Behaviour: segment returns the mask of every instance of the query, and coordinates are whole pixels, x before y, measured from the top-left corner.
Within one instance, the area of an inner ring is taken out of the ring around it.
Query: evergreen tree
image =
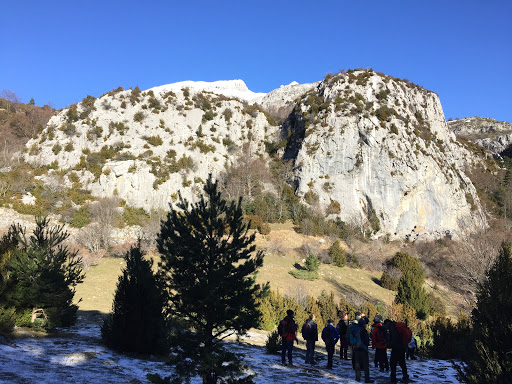
[[[391,261],[391,265],[400,269],[402,275],[398,282],[397,293],[395,300],[396,303],[407,304],[416,310],[417,316],[421,319],[425,319],[428,315],[430,311],[429,298],[423,286],[425,279],[425,272],[419,260],[404,252],[397,252]]]
[[[6,294],[8,291],[10,282],[8,265],[12,252],[16,247],[18,243],[12,234],[12,229],[10,229],[8,233],[1,238],[0,243],[0,332],[8,332],[12,330],[15,324],[15,308],[8,305],[6,298]]]
[[[224,350],[221,340],[229,334],[244,334],[248,329],[257,325],[261,315],[257,302],[269,289],[255,284],[255,271],[262,265],[263,255],[261,251],[255,253],[254,234],[248,236],[248,226],[244,224],[240,198],[237,204],[222,199],[217,187],[210,175],[204,187],[204,193],[197,203],[190,205],[181,195],[176,209],[172,206],[157,238],[158,248],[161,255],[159,274],[169,304],[167,312],[175,324],[172,345],[176,345],[174,382],[189,381],[192,376],[199,375],[205,383],[211,384],[219,382],[252,382],[252,376],[242,377],[243,366],[239,357]]]
[[[11,226],[8,236],[4,241],[16,246],[9,248],[10,255],[8,263],[9,277],[9,287],[5,293],[5,299],[8,305],[15,306],[19,324],[32,327],[31,317],[33,309],[42,309],[47,317],[40,325],[44,328],[67,326],[74,324],[78,307],[72,303],[75,291],[74,287],[83,280],[84,276],[80,260],[75,252],[71,252],[63,243],[70,235],[64,231],[62,226],[49,227],[49,219],[41,217],[36,217],[36,226],[31,236],[27,237],[25,230],[18,225]]]
[[[467,383],[512,383],[512,292],[509,287],[512,279],[512,252],[510,243],[502,243],[500,252],[495,262],[486,275],[486,279],[479,287],[477,295],[477,305],[472,314],[472,320],[474,341],[474,351],[464,361],[463,365],[458,367],[459,379]]]
[[[422,286],[423,282],[420,283],[417,279],[417,275],[409,271],[402,275],[399,281],[397,293],[395,300],[396,303],[407,304],[416,310],[418,318],[425,319],[428,315],[430,311],[428,295]]]
[[[306,258],[305,261],[305,265],[306,269],[310,272],[317,272],[319,268],[320,262],[320,261],[314,254],[310,253]]]
[[[119,278],[113,304],[112,313],[105,318],[101,331],[103,339],[106,345],[122,352],[155,353],[164,353],[167,347],[167,334],[165,320],[163,312],[164,303],[162,295],[152,270],[152,261],[144,259],[139,245],[130,249],[125,255],[126,266]]]
[[[346,253],[344,249],[341,247],[340,243],[337,239],[329,249],[329,256],[331,257],[333,264],[339,267],[343,267],[346,265],[347,259]]]

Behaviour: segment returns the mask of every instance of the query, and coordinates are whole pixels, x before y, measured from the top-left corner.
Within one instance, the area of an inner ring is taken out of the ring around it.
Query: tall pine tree
[[[472,314],[472,320],[474,340],[474,352],[469,354],[462,367],[458,367],[459,377],[462,381],[470,384],[485,383],[496,383],[501,384],[512,383],[512,292],[509,285],[512,280],[512,252],[510,243],[502,243],[499,254],[495,262],[486,275],[486,279],[479,287],[477,295],[477,305]]]
[[[192,376],[199,375],[205,383],[211,384],[219,382],[252,382],[252,377],[243,374],[243,366],[239,357],[226,351],[220,340],[231,334],[244,334],[248,329],[257,325],[261,315],[257,302],[265,293],[268,288],[255,284],[255,272],[263,263],[262,251],[255,252],[254,235],[248,235],[248,227],[244,224],[241,203],[228,202],[223,199],[210,175],[204,187],[204,193],[198,202],[191,205],[181,196],[176,209],[172,206],[157,238],[158,249],[161,254],[159,273],[169,304],[167,312],[174,321],[174,338],[171,344],[180,346],[176,349],[174,382],[189,381]]]
[[[118,282],[113,305],[112,313],[105,318],[101,331],[102,337],[106,345],[123,352],[135,352],[148,354],[165,352],[168,346],[165,319],[163,312],[164,300],[152,270],[152,260],[145,260],[139,246],[130,249],[125,255],[126,266],[123,270]]]

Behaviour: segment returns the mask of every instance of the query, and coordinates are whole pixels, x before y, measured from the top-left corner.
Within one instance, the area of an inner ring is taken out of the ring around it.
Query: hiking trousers
[[[286,360],[286,353],[288,356],[288,362],[291,366],[292,360],[293,340],[283,340],[282,345],[282,356],[281,354],[282,359],[282,363],[285,364]]]
[[[340,341],[340,359],[343,359],[348,360],[348,340],[344,338],[341,338]]]
[[[306,340],[306,352],[305,363],[311,363],[315,362],[314,358],[315,346],[315,340]]]
[[[335,349],[335,345],[331,343],[332,344],[326,344],[326,350],[328,355],[328,359],[327,368],[333,368],[333,357]]]
[[[385,369],[385,370],[389,370],[389,365],[386,348],[376,348],[375,357],[376,363],[380,369],[381,371]]]
[[[368,351],[363,348],[353,348],[353,357],[352,355],[354,369],[356,374],[356,381],[361,381],[361,369],[364,371],[365,381],[370,381],[369,364],[369,360]]]
[[[408,380],[409,378],[406,365],[405,358],[405,349],[401,348],[397,349],[398,348],[393,348],[391,352],[390,360],[391,376],[391,382],[396,384],[396,373],[397,363],[401,367],[403,379]]]

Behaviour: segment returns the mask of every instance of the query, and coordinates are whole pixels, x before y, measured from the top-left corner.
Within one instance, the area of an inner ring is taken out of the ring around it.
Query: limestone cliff
[[[242,80],[209,83],[203,82],[184,82],[159,87],[142,92],[137,88],[133,90],[115,90],[98,99],[89,96],[76,105],[62,111],[51,119],[41,135],[27,144],[26,160],[35,164],[53,165],[66,171],[69,184],[78,177],[78,186],[92,191],[93,195],[101,197],[116,194],[130,205],[146,209],[157,208],[167,209],[170,198],[176,198],[179,190],[185,198],[193,199],[210,173],[216,175],[235,160],[237,153],[244,143],[249,144],[249,151],[255,156],[266,156],[264,140],[272,140],[278,128],[269,123],[265,114],[257,107],[248,104],[249,100],[262,96],[248,90]]]
[[[235,162],[241,148],[248,147],[247,154],[268,160],[264,142],[287,142],[286,151],[280,153],[295,164],[296,193],[307,203],[334,219],[338,217],[359,226],[363,231],[401,236],[424,232],[436,236],[485,226],[486,222],[473,186],[463,170],[471,155],[455,141],[455,135],[448,130],[438,96],[413,84],[367,70],[330,75],[323,82],[301,85],[293,83],[266,94],[252,93],[241,80],[214,82],[182,82],[154,88],[146,91],[117,89],[97,99],[90,96],[53,117],[40,135],[28,143],[25,158],[30,163],[62,170],[67,187],[87,189],[99,197],[117,195],[129,205],[146,209],[165,208],[179,193],[193,201],[209,174],[217,175]],[[276,126],[273,113],[287,119],[282,127]]]
[[[447,233],[486,226],[486,222],[473,185],[462,169],[469,153],[456,143],[454,135],[448,130],[437,94],[410,83],[365,70],[338,74],[327,78],[299,101],[285,126],[289,139],[285,157],[293,160],[296,168],[297,194],[313,205],[317,205],[327,213],[359,226],[364,230],[400,236],[423,232],[439,236]]]

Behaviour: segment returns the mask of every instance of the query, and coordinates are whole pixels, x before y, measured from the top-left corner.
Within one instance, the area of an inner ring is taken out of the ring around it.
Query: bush
[[[143,112],[139,111],[140,112],[135,113],[133,119],[135,122],[139,122],[140,123],[144,120],[145,116]]]
[[[81,228],[87,225],[91,222],[91,217],[90,212],[88,207],[84,205],[85,206],[81,206],[78,210],[76,210],[69,224],[73,227],[76,228]]]
[[[341,247],[340,242],[336,240],[329,249],[328,253],[332,260],[332,263],[339,267],[344,267],[346,264],[347,258],[345,250]]]
[[[263,235],[267,235],[270,234],[271,230],[270,224],[268,223],[264,223],[257,227],[259,233]]]
[[[295,269],[290,271],[289,274],[298,279],[307,280],[311,280],[309,281],[315,280],[319,278],[318,272],[313,272],[306,270],[299,269]]]
[[[400,279],[396,277],[392,277],[388,272],[383,272],[380,281],[380,285],[384,288],[389,290],[396,291],[398,288],[398,284]]]
[[[310,253],[306,258],[305,263],[306,269],[310,272],[317,272],[319,268],[320,262],[318,258],[312,253]]]
[[[132,206],[126,206],[122,216],[126,224],[127,225],[132,226],[136,225],[141,226],[148,221],[149,217],[148,213],[144,209],[140,208],[130,207]]]
[[[274,330],[269,334],[265,344],[266,352],[269,354],[273,354],[280,353],[282,348],[282,339],[277,330]]]
[[[432,333],[432,339],[427,349],[427,353],[433,358],[446,360],[450,359],[471,358],[471,348],[474,341],[471,334],[472,333],[469,318],[466,316],[461,316],[458,322],[454,322],[450,319],[445,317],[440,317],[427,324]]]

